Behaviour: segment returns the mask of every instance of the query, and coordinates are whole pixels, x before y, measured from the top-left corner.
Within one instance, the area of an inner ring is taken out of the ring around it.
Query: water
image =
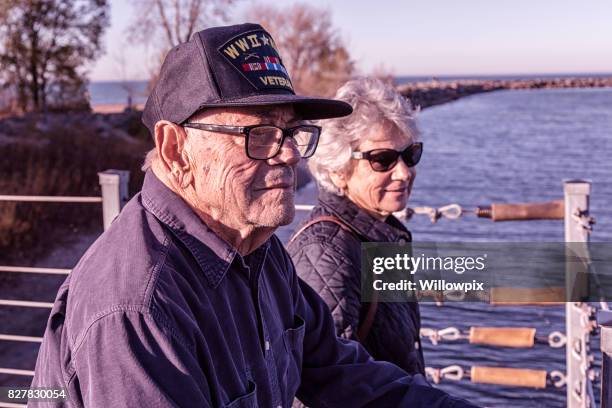
[[[147,88],[147,81],[96,81],[89,84],[88,89],[90,96],[90,101],[91,105],[114,104],[127,104],[128,96],[131,92],[132,96],[132,103],[137,104],[145,104],[148,95]]]
[[[145,104],[148,95],[147,86],[148,81],[94,81],[89,84],[88,88],[90,95],[92,105],[109,104],[126,104],[129,91],[133,94],[133,103],[139,104]],[[456,76],[437,76],[436,78],[440,80],[450,81],[457,80],[520,80],[540,78],[544,79],[559,78],[592,77],[608,77],[612,74],[586,74],[550,74],[534,75],[476,76],[472,75]],[[434,77],[430,76],[399,76],[394,79],[397,85],[414,82],[429,81]]]
[[[612,89],[570,89],[501,91],[476,95],[425,110],[417,117],[425,147],[410,202],[411,206],[440,206],[456,202],[466,208],[498,202],[522,202],[555,200],[563,197],[562,179],[583,178],[592,180],[591,214],[598,220],[591,240],[599,242],[612,242],[612,234],[612,154]],[[496,326],[535,327],[539,336],[558,330],[564,332],[564,307],[504,307],[464,303],[439,307],[429,304],[422,304],[422,326],[439,329],[452,326],[465,330],[472,326]],[[563,221],[541,221],[497,223],[467,215],[459,221],[442,220],[432,225],[427,217],[419,216],[407,223],[417,241],[536,241],[563,242]],[[473,365],[515,367],[565,371],[565,350],[539,345],[532,349],[507,349],[448,342],[433,346],[426,339],[423,343],[427,365],[438,367],[459,364],[465,368]],[[439,385],[442,389],[489,407],[565,407],[565,388],[540,390],[475,384],[464,380],[459,382],[446,381]],[[314,203],[317,191],[312,184],[299,193],[298,203]],[[281,237],[285,237],[291,227],[280,232]],[[591,345],[598,351],[596,342]]]

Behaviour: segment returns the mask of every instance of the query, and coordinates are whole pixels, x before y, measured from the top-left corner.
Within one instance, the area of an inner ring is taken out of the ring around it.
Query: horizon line
[[[606,75],[612,76],[612,71],[596,71],[574,72],[565,71],[567,72],[542,72],[520,73],[472,73],[450,74],[391,74],[395,78],[449,78],[472,77],[501,77],[524,76],[552,76],[556,75],[569,76],[583,76],[595,75],[599,76]],[[91,79],[89,83],[116,82],[145,82],[150,79],[132,78],[123,80],[113,79]],[[358,76],[368,76],[366,75],[355,75]]]

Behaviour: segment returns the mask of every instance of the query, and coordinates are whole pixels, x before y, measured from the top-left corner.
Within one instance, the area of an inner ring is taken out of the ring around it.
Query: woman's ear
[[[332,182],[340,191],[344,191],[345,190],[347,186],[347,182],[346,177],[343,172],[330,172],[330,178]]]

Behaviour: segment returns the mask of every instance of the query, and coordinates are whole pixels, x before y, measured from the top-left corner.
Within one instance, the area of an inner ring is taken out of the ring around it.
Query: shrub
[[[0,122],[0,131],[6,131],[0,135],[0,195],[52,195],[97,196],[101,195],[97,172],[112,168],[130,171],[130,194],[137,192],[142,184],[143,174],[140,170],[144,155],[152,146],[152,142],[133,138],[123,129],[109,125],[109,117],[85,113],[66,113],[41,116],[31,116],[20,119],[6,119]],[[11,252],[27,250],[35,252],[44,248],[54,238],[54,233],[60,225],[79,228],[101,225],[101,206],[92,204],[0,202],[0,257]],[[127,121],[130,127],[134,126],[134,121]]]

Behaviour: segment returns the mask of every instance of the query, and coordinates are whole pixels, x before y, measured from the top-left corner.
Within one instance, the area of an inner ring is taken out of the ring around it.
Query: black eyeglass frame
[[[248,158],[255,160],[266,160],[271,159],[278,155],[287,137],[293,137],[296,131],[296,130],[306,128],[311,129],[316,129],[316,139],[311,153],[307,155],[303,156],[300,153],[300,157],[306,159],[313,156],[317,148],[322,128],[316,125],[300,125],[289,128],[282,128],[272,124],[261,124],[246,126],[236,126],[198,123],[192,122],[187,122],[182,124],[183,127],[191,128],[208,131],[224,133],[236,136],[245,136],[245,150]],[[272,127],[282,131],[282,137],[275,150],[269,157],[263,158],[253,157],[250,153],[248,148],[250,135],[251,130],[261,127]]]
[[[398,162],[400,157],[408,167],[413,167],[417,165],[420,161],[422,155],[423,147],[423,142],[415,142],[406,147],[403,151],[399,151],[392,149],[375,149],[368,151],[364,152],[356,151],[352,152],[351,158],[359,160],[368,160],[369,163],[373,171],[382,172],[386,172],[392,170],[396,166]],[[398,154],[393,164],[391,164],[388,168],[383,170],[379,170],[375,169],[373,165],[371,160],[373,152],[378,152],[381,151],[392,151]],[[417,161],[417,162],[412,165],[408,165],[404,159],[404,153],[415,148],[415,147],[419,147],[421,151],[421,155]]]

